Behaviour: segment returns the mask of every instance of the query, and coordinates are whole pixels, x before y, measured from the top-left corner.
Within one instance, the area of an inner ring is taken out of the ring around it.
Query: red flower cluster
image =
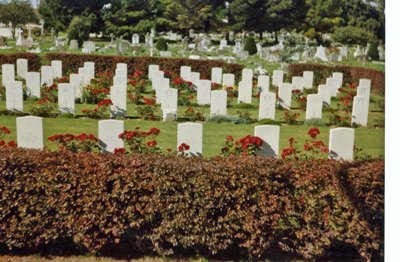
[[[97,104],[99,108],[100,107],[104,107],[102,106],[106,107],[113,104],[111,99],[104,99]]]
[[[143,97],[143,101],[145,105],[151,105],[149,106],[154,105],[155,105],[156,101],[154,98],[149,98]]]
[[[309,134],[311,138],[316,138],[318,134],[319,135],[320,134],[320,130],[316,127],[309,129],[308,134],[308,136]]]
[[[160,134],[160,130],[157,128],[151,128],[148,132],[142,131],[140,131],[140,128],[135,128],[137,129],[133,131],[129,131],[125,130],[123,133],[119,134],[119,138],[122,139],[130,140],[134,138],[146,137],[151,136],[156,136]]]
[[[68,134],[58,134],[48,137],[48,140],[54,142],[62,143],[66,143],[71,141],[75,139],[75,136],[72,134],[66,133]]]
[[[48,104],[50,102],[47,96],[37,101],[37,104],[41,105]]]
[[[329,151],[329,150],[322,141],[312,141],[311,143],[307,141],[306,141],[304,145],[304,150],[307,151],[318,151],[322,153],[328,153]]]
[[[94,135],[90,134],[85,134],[83,133],[79,135],[74,137],[74,139],[80,141],[84,141],[89,140],[97,142],[98,140]]]
[[[292,136],[289,140],[289,146],[288,148],[284,148],[281,155],[282,159],[286,159],[288,156],[295,155],[297,152],[295,146],[296,142],[297,143],[293,137]],[[297,157],[296,158],[297,160]]]
[[[69,78],[67,76],[63,76],[65,77],[62,77],[58,79],[58,83],[69,83]]]
[[[262,146],[263,142],[261,138],[260,138],[256,136],[248,135],[236,141],[236,144],[241,145],[241,146],[243,150],[247,150],[248,148],[252,146],[254,147],[258,147]]]
[[[0,131],[5,134],[10,134],[10,131],[7,127],[3,126],[1,128],[0,126]]]
[[[115,148],[114,150],[114,154],[125,154],[126,151],[125,148]]]
[[[155,140],[150,140],[152,141],[148,141],[147,144],[148,147],[155,147],[157,145],[157,141]]]
[[[179,145],[178,150],[179,152],[183,152],[189,150],[190,148],[191,147],[187,144],[185,143],[181,143],[183,144]]]
[[[17,143],[13,140],[12,140],[7,143],[6,141],[2,140],[0,140],[0,147],[8,147],[17,148]]]

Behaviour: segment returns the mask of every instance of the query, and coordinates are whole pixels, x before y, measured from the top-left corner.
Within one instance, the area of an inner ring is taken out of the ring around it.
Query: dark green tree
[[[158,1],[138,0],[111,0],[109,5],[106,6],[103,11],[103,18],[105,22],[106,33],[113,33],[118,36],[129,36],[135,33],[144,34],[156,26],[156,16],[158,15],[160,6]]]
[[[90,32],[93,16],[92,14],[92,17],[83,17],[75,16],[71,22],[68,29],[67,30],[67,35],[69,40],[75,39],[79,42],[79,46],[82,46],[83,42],[88,39],[89,39]]]
[[[165,8],[163,15],[163,18],[158,20],[158,23],[167,28],[171,30],[179,32],[187,36],[190,29],[208,32],[211,27],[213,15],[213,6],[217,5],[216,3],[212,4],[212,1],[192,0],[161,0]]]
[[[39,12],[45,22],[45,27],[49,29],[50,28],[54,28],[57,32],[62,31],[66,31],[70,24],[73,18],[76,16],[86,17],[91,16],[92,23],[90,26],[90,32],[100,32],[103,28],[104,23],[101,18],[101,12],[105,4],[109,3],[109,0],[47,0],[41,0],[39,6]]]
[[[9,2],[4,2],[6,1],[0,3],[0,22],[7,23],[12,22],[12,33],[14,37],[15,31],[17,26],[23,26],[28,23],[33,22],[37,22],[38,20],[30,3],[29,0],[12,0]]]

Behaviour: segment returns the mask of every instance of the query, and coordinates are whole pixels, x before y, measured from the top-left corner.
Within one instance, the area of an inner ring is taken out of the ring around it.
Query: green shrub
[[[89,39],[90,32],[91,26],[91,22],[90,18],[84,17],[75,16],[72,20],[67,30],[67,35],[69,40],[76,39],[78,42],[79,46],[82,46],[83,42]]]
[[[255,41],[253,37],[248,37],[250,38],[247,38],[244,46],[244,50],[247,51],[248,51],[249,55],[253,55],[257,53],[257,47]]]
[[[378,43],[376,41],[372,41],[374,42],[371,42],[368,50],[368,57],[375,61],[378,61],[379,60]]]
[[[361,45],[365,46],[370,42],[375,39],[374,35],[372,33],[365,30],[361,28],[352,26],[348,26],[344,27],[340,27],[335,30],[332,36],[335,41],[343,44],[350,45]]]
[[[129,156],[80,153],[9,149],[0,149],[0,243],[3,248],[17,248],[32,252],[60,249],[65,252],[66,243],[74,250],[101,254],[109,249],[113,256],[121,255],[121,249],[126,256],[139,255],[166,255],[183,258],[193,254],[213,258],[210,254],[235,260],[268,260],[262,256],[270,252],[291,253],[295,260],[321,260],[324,255],[332,254],[337,243],[344,243],[355,252],[356,260],[380,261],[383,257],[383,203],[384,161],[336,162],[331,160],[287,161],[256,157],[217,157],[213,159],[191,158],[142,154]]]
[[[156,49],[160,51],[167,51],[168,49],[168,47],[167,40],[161,37],[162,38],[159,38],[156,44]]]

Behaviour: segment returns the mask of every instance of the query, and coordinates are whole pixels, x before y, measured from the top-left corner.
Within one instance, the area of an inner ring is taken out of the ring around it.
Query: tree
[[[165,7],[165,10],[163,15],[163,19],[157,20],[160,24],[171,30],[179,32],[187,36],[189,35],[189,29],[204,31],[208,31],[210,27],[210,20],[212,17],[212,13],[213,6],[209,3],[212,1],[192,0],[161,0]]]
[[[334,40],[343,44],[350,45],[359,45],[366,46],[368,42],[372,42],[375,38],[373,34],[359,27],[349,26],[345,26],[347,27],[340,27],[336,29],[332,35],[332,36]]]
[[[75,16],[72,20],[67,31],[67,35],[69,40],[76,39],[78,42],[79,46],[82,46],[83,42],[89,38],[91,25],[94,18],[93,14],[92,17],[83,17]]]
[[[16,27],[25,25],[31,22],[37,22],[38,20],[30,3],[28,0],[12,0],[8,3],[0,3],[0,22],[7,23],[12,22],[12,34],[14,37],[15,33]]]
[[[334,31],[334,29],[345,24],[343,17],[343,0],[307,0],[308,10],[306,17],[306,25],[308,32],[313,31],[314,35],[310,34],[307,36],[312,36],[316,39],[319,44],[322,40],[322,35],[325,33],[330,33]]]
[[[157,7],[158,1],[138,0],[111,0],[110,4],[103,9],[102,16],[105,23],[105,27],[108,34],[112,33],[118,36],[127,36],[135,33],[139,33],[143,34],[150,31],[156,25],[155,18],[158,11]]]
[[[39,6],[39,12],[44,20],[46,28],[54,28],[57,32],[62,31],[66,31],[72,20],[76,16],[86,17],[90,16],[96,19],[91,19],[92,23],[90,26],[90,32],[98,32],[102,30],[104,24],[101,18],[101,12],[105,4],[106,4],[110,1],[108,0],[41,0]]]
[[[305,0],[250,0],[246,1],[238,0],[234,0],[229,6],[230,17],[229,17],[231,28],[236,31],[243,30],[251,31],[259,33],[261,39],[262,37],[262,33],[266,31],[273,32],[277,32],[283,29],[290,30],[294,28],[298,28],[304,21],[306,9]]]

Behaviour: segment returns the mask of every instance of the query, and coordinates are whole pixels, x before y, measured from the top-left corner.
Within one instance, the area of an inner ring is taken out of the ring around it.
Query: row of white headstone
[[[211,80],[200,80],[200,72],[192,72],[190,66],[181,66],[180,75],[183,80],[192,82],[197,88],[197,101],[199,105],[210,105],[210,116],[221,115],[226,115],[227,109],[227,92],[223,90],[211,91],[211,84],[215,83],[230,86],[235,85],[235,74],[222,74],[222,68],[212,68]],[[74,113],[75,99],[82,97],[82,88],[90,83],[95,75],[95,66],[93,62],[85,62],[83,67],[78,69],[78,74],[70,74],[70,83],[59,84],[58,101],[61,113]],[[178,100],[178,90],[170,87],[170,80],[164,76],[158,65],[148,65],[148,76],[156,93],[157,103],[161,104],[164,120],[175,120],[177,116]],[[41,74],[34,72],[27,72],[28,61],[24,59],[17,59],[17,73],[21,78],[25,77],[29,94],[40,98],[40,86],[43,84],[52,85],[53,79],[62,77],[62,61],[52,61],[50,66],[42,66]],[[307,100],[306,120],[322,118],[322,110],[323,104],[330,105],[331,97],[335,97],[343,82],[343,73],[334,72],[332,77],[326,79],[326,84],[318,86],[318,94],[308,95]],[[272,84],[278,86],[278,104],[285,109],[291,109],[292,91],[312,88],[314,73],[310,71],[304,71],[302,77],[296,76],[292,77],[292,83],[283,83],[284,73],[280,70],[273,70]],[[112,101],[111,112],[112,117],[125,115],[127,104],[126,100],[128,77],[128,71],[127,64],[119,63],[116,68],[110,95]],[[6,86],[7,109],[23,111],[22,82],[14,80],[14,64],[9,64],[2,65],[3,73],[3,82]],[[367,125],[371,81],[367,79],[360,79],[357,95],[354,99],[353,107],[352,122],[361,125]],[[275,119],[275,109],[276,101],[275,94],[269,91],[270,77],[266,75],[259,75],[257,85],[260,93],[259,119]],[[239,84],[238,93],[238,103],[251,103],[253,88],[253,69],[244,68],[242,72],[242,80]]]
[[[19,148],[32,149],[44,149],[43,132],[43,120],[41,117],[27,116],[16,118],[17,138],[17,143]],[[329,158],[337,160],[352,160],[354,143],[355,130],[351,128],[335,128],[330,130],[329,149]],[[124,133],[124,121],[120,120],[102,120],[98,122],[98,132],[100,148],[103,153],[113,153],[115,148],[123,148],[124,144],[123,140],[119,138],[119,134]],[[201,156],[203,149],[203,125],[199,123],[189,123],[177,124],[177,148],[183,143],[187,144],[190,148],[186,153],[190,156]],[[263,139],[263,144],[257,154],[268,157],[277,158],[279,153],[280,127],[271,125],[255,126],[254,135]]]

